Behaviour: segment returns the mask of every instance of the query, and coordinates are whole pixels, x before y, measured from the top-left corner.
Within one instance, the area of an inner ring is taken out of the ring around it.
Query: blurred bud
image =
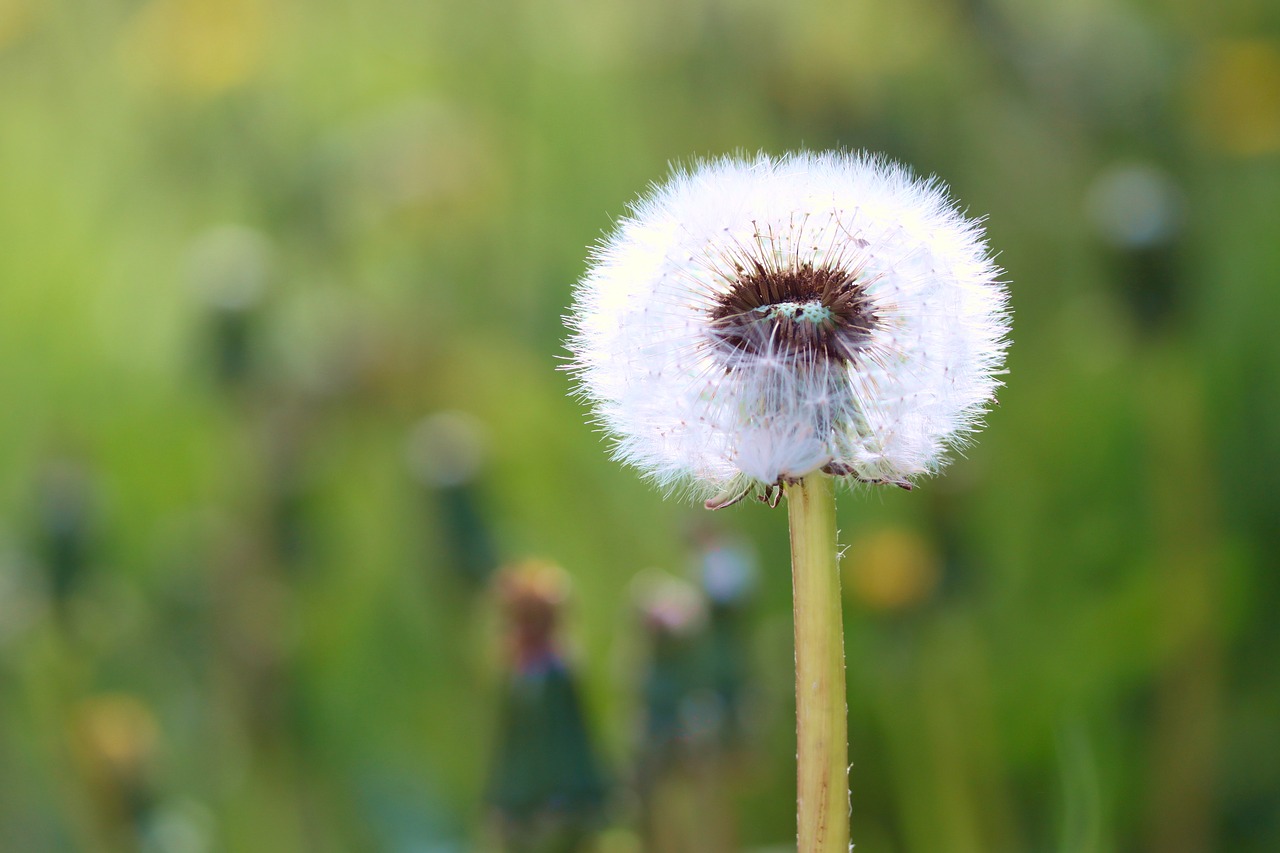
[[[560,622],[562,608],[569,598],[570,585],[567,573],[553,562],[528,558],[503,570],[497,581],[497,589],[506,626],[512,662],[521,670],[540,665],[556,654],[556,633]]]
[[[700,592],[691,584],[656,569],[648,569],[637,574],[632,583],[632,594],[644,625],[655,636],[686,638],[692,636],[704,627],[706,619],[706,605]]]
[[[941,575],[940,558],[932,545],[919,534],[911,530],[890,528],[878,531],[852,544],[842,561],[847,591],[865,606],[875,610],[895,611],[908,609],[927,600],[936,589]]]
[[[200,300],[211,309],[236,312],[250,310],[260,302],[265,291],[270,271],[271,253],[269,242],[259,231],[240,225],[224,225],[209,229],[196,238],[189,249],[187,261],[189,281]]]
[[[74,718],[74,743],[87,782],[104,821],[118,828],[138,826],[151,806],[153,769],[158,738],[158,726],[149,709],[135,697],[123,694],[107,694],[85,699]]]
[[[48,461],[41,471],[37,485],[37,531],[40,555],[47,570],[50,595],[55,607],[64,609],[89,564],[93,533],[93,496],[88,472],[82,465],[71,459],[59,458]]]
[[[476,479],[483,465],[485,454],[485,428],[479,420],[460,412],[441,412],[424,418],[411,430],[406,448],[406,462],[412,477],[422,488],[445,543],[452,567],[463,580],[473,585],[481,584],[491,574],[497,563],[497,551],[491,526]]]
[[[1087,208],[1091,221],[1102,239],[1115,247],[1136,249],[1169,242],[1175,238],[1181,227],[1184,213],[1184,197],[1168,173],[1152,163],[1113,164],[1095,178],[1088,192]]]
[[[212,330],[214,375],[225,384],[238,384],[248,378],[253,367],[252,317],[262,300],[270,275],[270,247],[265,237],[257,231],[242,226],[226,225],[208,230],[194,240],[188,252],[187,273],[193,292],[206,309]]]
[[[472,481],[479,471],[484,460],[486,445],[485,427],[481,421],[463,412],[449,411],[434,414],[422,419],[413,429],[409,438],[406,455],[410,471],[418,482],[429,488],[444,488],[458,486]]]
[[[1101,240],[1110,250],[1108,257],[1112,268],[1113,286],[1124,296],[1135,319],[1144,327],[1153,328],[1174,313],[1178,306],[1184,271],[1175,251],[1185,216],[1185,200],[1180,189],[1168,173],[1153,163],[1114,164],[1097,175],[1090,188],[1086,202],[1087,213]]]
[[[721,760],[739,732],[740,703],[747,652],[745,637],[738,630],[750,572],[744,572],[741,557],[709,528],[697,530],[702,545],[717,555],[704,561],[703,581],[717,591],[719,601],[694,585],[654,569],[646,570],[633,581],[633,592],[648,638],[648,658],[640,688],[644,712],[635,773],[646,849],[720,851],[740,849],[728,840],[734,836],[732,818],[723,798],[731,781]]]
[[[637,575],[632,584],[633,597],[648,639],[648,658],[641,684],[644,712],[644,729],[641,741],[640,772],[642,786],[656,778],[683,757],[680,750],[693,739],[687,724],[701,722],[705,715],[696,715],[690,701],[704,685],[701,641],[706,624],[706,605],[699,591],[693,585],[655,569],[649,569]]]
[[[757,579],[756,556],[749,543],[729,537],[708,528],[699,533],[702,584],[707,596],[717,605],[730,606],[744,603],[754,591]]]
[[[512,671],[502,697],[496,755],[488,797],[509,850],[576,851],[591,833],[604,804],[606,787],[580,698],[576,678],[559,651],[555,635],[570,588],[565,571],[548,561],[528,560],[504,570],[496,583],[512,651]]]
[[[754,596],[757,580],[757,557],[750,541],[726,535],[707,525],[699,533],[702,584],[710,603],[706,649],[707,687],[719,703],[721,718],[719,734],[722,746],[735,746],[743,735],[750,709],[746,707],[751,669],[750,605]]]

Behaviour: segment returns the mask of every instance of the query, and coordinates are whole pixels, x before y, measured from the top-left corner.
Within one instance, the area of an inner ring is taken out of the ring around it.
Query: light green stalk
[[[797,743],[798,853],[849,853],[849,802],[846,689],[840,590],[837,560],[834,493],[831,478],[817,471],[786,487],[791,537],[796,669]]]

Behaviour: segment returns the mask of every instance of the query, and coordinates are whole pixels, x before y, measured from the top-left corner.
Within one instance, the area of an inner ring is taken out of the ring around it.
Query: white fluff
[[[635,204],[611,236],[592,251],[591,266],[575,289],[569,345],[577,387],[614,443],[614,457],[639,469],[667,490],[689,490],[701,497],[736,494],[804,476],[825,466],[865,481],[905,484],[944,465],[947,451],[976,429],[998,386],[1009,330],[1007,297],[977,221],[965,218],[937,180],[918,180],[904,167],[864,153],[798,153],[773,158],[762,154],[750,159],[723,158],[678,171]],[[729,353],[715,346],[710,313],[733,282],[734,264],[746,258],[777,265],[839,265],[856,271],[878,319],[865,352],[844,364],[772,350]]]

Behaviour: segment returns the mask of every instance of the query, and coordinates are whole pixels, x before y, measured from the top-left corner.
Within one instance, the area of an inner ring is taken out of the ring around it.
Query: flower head
[[[962,215],[938,181],[918,179],[903,167],[865,153],[798,153],[781,157],[723,158],[680,171],[635,204],[611,236],[593,251],[591,267],[576,288],[569,345],[579,390],[615,443],[614,454],[668,488],[688,488],[719,507],[757,488],[776,495],[776,486],[818,470],[867,482],[910,486],[912,479],[942,467],[948,450],[964,442],[994,398],[1007,344],[1007,298],[977,222]]]

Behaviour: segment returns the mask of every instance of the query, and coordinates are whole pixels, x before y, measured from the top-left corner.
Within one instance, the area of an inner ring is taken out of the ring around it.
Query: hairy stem
[[[849,853],[849,809],[847,719],[844,654],[836,539],[834,494],[831,478],[817,471],[786,487],[791,538],[796,671],[797,743],[798,853]]]

